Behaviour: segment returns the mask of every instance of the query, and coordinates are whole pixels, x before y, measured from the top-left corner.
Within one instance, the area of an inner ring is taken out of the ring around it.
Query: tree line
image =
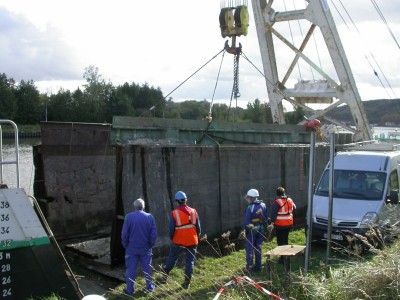
[[[82,88],[78,88],[74,91],[60,89],[56,94],[41,94],[35,85],[33,80],[21,80],[18,84],[13,78],[8,78],[6,74],[0,74],[0,119],[9,119],[21,125],[30,125],[37,124],[42,121],[101,123],[111,123],[113,116],[152,117],[198,120],[205,118],[210,110],[210,102],[206,100],[188,100],[181,102],[175,102],[170,98],[166,100],[160,88],[155,88],[147,83],[141,85],[134,83],[126,83],[115,86],[110,82],[104,80],[97,67],[90,66],[85,69],[83,76],[85,83]],[[272,123],[271,109],[269,103],[262,103],[258,98],[248,103],[246,108],[236,107],[232,108],[225,104],[213,104],[212,109],[212,116],[213,120],[242,122],[265,123]],[[295,124],[302,120],[304,114],[301,110],[286,114],[287,123]]]

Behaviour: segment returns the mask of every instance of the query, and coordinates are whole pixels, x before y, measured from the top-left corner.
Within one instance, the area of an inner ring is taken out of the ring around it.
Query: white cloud
[[[17,80],[33,80],[42,92],[50,90],[54,92],[59,88],[75,90],[82,81],[84,69],[90,65],[98,67],[101,75],[115,85],[127,82],[140,84],[147,83],[162,90],[165,96],[172,91],[223,48],[225,41],[220,35],[219,20],[220,2],[215,0],[192,1],[188,0],[157,1],[105,0],[66,1],[40,0],[0,0],[0,72]],[[336,13],[333,3],[341,10],[341,1],[329,1],[362,98],[367,99],[388,98],[388,91],[383,88],[365,58],[365,52],[372,53],[389,81],[400,98],[399,76],[400,52],[371,3],[367,1],[356,0],[345,3],[347,11],[357,25],[358,33],[345,12],[341,17]],[[174,99],[212,99],[221,61],[221,54],[170,95]],[[239,105],[243,106],[257,98],[263,101],[268,100],[264,79],[254,67],[242,57],[240,61],[240,92]],[[226,53],[213,102],[230,100],[233,81],[233,56]],[[244,53],[256,67],[262,70],[261,58],[249,0],[250,16],[250,28],[248,36],[239,38]],[[395,34],[400,38],[400,26],[397,22],[400,5],[392,1],[385,1],[379,4],[386,19]],[[277,52],[283,61],[289,63],[294,55],[283,50]],[[356,35],[367,43],[360,49],[360,43],[354,43]],[[300,74],[312,76],[308,68],[303,68]],[[348,25],[341,25],[343,17]],[[282,64],[279,70],[286,70]]]
[[[56,29],[49,27],[45,31],[41,31],[30,23],[27,19],[20,15],[10,13],[0,6],[0,18],[3,23],[0,30],[0,57],[2,62],[1,71],[2,72],[18,81],[23,80],[44,80],[58,77],[67,80],[76,77],[78,73],[74,64],[74,60],[75,56],[64,42],[59,37]]]

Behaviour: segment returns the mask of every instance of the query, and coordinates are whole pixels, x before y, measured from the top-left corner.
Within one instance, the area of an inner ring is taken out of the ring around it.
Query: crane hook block
[[[241,35],[247,36],[249,24],[249,15],[247,7],[248,6],[242,5],[236,8],[234,15],[235,22],[235,26],[237,31],[236,35],[240,36]]]
[[[234,21],[233,8],[229,7],[230,8],[222,8],[220,12],[219,18],[221,33],[222,37],[225,38],[226,36],[230,36],[230,31],[231,33],[234,29]]]
[[[242,5],[235,8],[232,7],[222,8],[220,12],[219,19],[220,24],[221,34],[223,38],[227,37],[238,36],[242,35],[246,36],[248,32],[249,20],[249,15],[247,7],[248,6]]]

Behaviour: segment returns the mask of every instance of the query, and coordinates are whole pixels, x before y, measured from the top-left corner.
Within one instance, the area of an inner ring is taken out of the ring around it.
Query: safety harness
[[[257,230],[259,231],[263,229],[262,219],[258,217],[259,218],[254,218],[250,219],[250,223],[254,225],[254,227],[251,229],[253,230]],[[260,204],[261,208],[261,209],[265,209],[265,205],[262,200],[255,200],[254,202],[248,205],[249,207],[250,205],[252,206],[250,210],[250,211],[253,215],[256,204]],[[259,223],[257,224],[259,225],[255,225],[255,224]]]

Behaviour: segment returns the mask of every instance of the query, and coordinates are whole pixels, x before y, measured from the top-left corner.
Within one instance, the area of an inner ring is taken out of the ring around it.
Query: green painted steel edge
[[[0,241],[0,251],[8,250],[18,248],[29,247],[50,244],[50,239],[47,237],[42,237],[40,238],[35,238],[30,240],[16,241],[10,239],[8,240],[4,240]]]

